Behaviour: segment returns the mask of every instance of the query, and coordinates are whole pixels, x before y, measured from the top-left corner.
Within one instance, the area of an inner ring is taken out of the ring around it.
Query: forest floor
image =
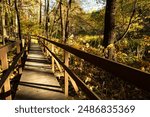
[[[132,84],[129,83],[124,81],[120,78],[118,78],[100,68],[98,68],[83,60],[79,58],[72,55],[71,54],[70,61],[70,66],[72,70],[73,71],[86,83],[89,88],[98,94],[101,99],[150,99],[150,93],[138,88]],[[97,45],[96,41],[97,43],[97,37],[99,36],[92,36],[90,39],[88,35],[87,37],[88,39],[85,38],[85,35],[84,37],[80,37],[74,41],[74,39],[70,39],[67,44],[73,47],[84,51],[101,57],[105,57],[104,48],[100,45],[101,41],[99,41]],[[123,49],[115,53],[116,55],[114,60],[117,62],[129,65],[129,66],[134,67],[141,70],[145,72],[150,72],[150,62],[141,58],[136,55],[135,51],[131,51],[130,48],[125,52]],[[59,57],[61,57],[63,52],[60,48],[55,49],[55,50]],[[81,94],[80,99],[87,99],[86,95],[82,92],[82,96]],[[119,44],[123,47],[124,42],[123,42]],[[70,90],[70,94],[74,94],[72,91],[74,90]],[[59,41],[60,40],[54,39],[55,41]],[[150,41],[148,41],[149,43],[150,45]],[[130,54],[127,52],[131,52]],[[127,47],[130,45],[126,46]]]

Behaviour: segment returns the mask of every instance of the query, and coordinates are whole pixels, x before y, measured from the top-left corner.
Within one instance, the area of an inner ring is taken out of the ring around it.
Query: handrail
[[[90,90],[82,80],[75,74],[61,61],[60,60],[48,47],[44,45],[45,44],[40,41],[42,44],[51,54],[59,63],[61,66],[62,64],[62,66],[73,79],[75,82],[76,80],[76,83],[80,86],[83,91],[87,93],[89,98],[92,99],[98,99],[99,100],[100,99],[94,92]]]
[[[7,44],[3,46],[0,47],[0,52],[4,50],[7,50],[5,52],[13,51],[12,50],[12,48],[18,43],[20,42],[12,42],[14,43]],[[1,53],[0,56],[0,60],[2,56],[2,55]]]
[[[112,73],[112,74],[121,78],[127,81],[132,83],[137,86],[145,90],[150,91],[150,73],[144,72],[139,70],[132,67],[130,67],[126,65],[112,61],[101,57],[95,56],[97,55],[90,54],[80,50],[74,48],[67,45],[63,44],[50,40],[47,39],[43,37],[39,36],[38,37],[47,41],[73,54],[86,61],[89,62],[94,65],[107,71],[108,72]]]
[[[0,59],[3,72],[2,77],[1,75],[0,86],[0,92],[1,90],[3,94],[8,94],[8,95],[5,96],[5,99],[10,99],[8,100],[12,99],[12,97],[10,93],[11,91],[11,82],[10,84],[11,79],[9,77],[13,71],[16,67],[17,64],[19,66],[18,73],[21,74],[22,70],[22,68],[20,66],[22,63],[21,59],[22,55],[25,51],[26,49],[26,44],[25,46],[22,51],[22,46],[20,46],[21,41],[20,43],[20,41],[15,41],[17,42],[14,42],[10,44],[8,44],[4,46],[0,47]],[[17,54],[14,58],[10,66],[9,67],[8,60],[8,53],[9,51],[13,51],[13,49],[11,48],[16,47],[16,50]],[[9,94],[8,93],[9,91]]]
[[[14,58],[14,60],[9,68],[3,73],[2,78],[0,82],[0,89],[3,87],[5,82],[11,73],[15,68],[18,61],[22,55],[25,51],[25,46],[20,53]]]
[[[7,53],[9,50],[10,52],[12,48],[18,43],[20,43],[20,41],[16,41],[9,44],[7,44],[5,45],[0,47],[0,50],[4,48],[7,48]]]

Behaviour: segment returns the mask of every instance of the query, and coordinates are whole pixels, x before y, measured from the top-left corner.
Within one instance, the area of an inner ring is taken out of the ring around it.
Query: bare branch
[[[122,40],[126,35],[127,34],[130,27],[132,23],[132,20],[134,16],[136,10],[136,6],[137,0],[134,1],[133,9],[129,22],[129,23],[126,30],[121,37],[118,38],[117,41]]]

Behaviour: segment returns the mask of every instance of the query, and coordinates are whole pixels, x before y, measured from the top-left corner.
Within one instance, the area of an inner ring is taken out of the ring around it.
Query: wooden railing
[[[72,54],[98,67],[103,69],[108,72],[120,78],[133,84],[138,87],[148,91],[150,91],[150,73],[144,72],[129,66],[119,63],[103,58],[97,56],[74,48],[67,45],[63,44],[53,41],[50,40],[40,36],[38,36],[38,38],[40,42],[44,47],[44,48],[48,50],[52,56],[52,66],[54,70],[54,60],[57,62],[64,68],[65,72],[65,94],[67,97],[68,93],[68,76],[70,76],[72,82],[74,81],[76,82],[72,84],[78,83],[77,84],[82,90],[86,92],[87,96],[89,96],[90,99],[101,99],[92,91],[91,91],[81,79],[69,69],[69,54]],[[64,58],[65,58],[64,62],[60,61],[59,58],[57,58],[54,52],[54,45],[64,50]],[[43,42],[43,40],[44,40],[52,44],[53,44],[51,51]],[[74,86],[74,87],[77,92],[78,88],[75,84]]]
[[[14,42],[10,44],[0,47],[0,59],[3,72],[3,73],[0,80],[0,94],[1,94],[0,96],[2,96],[3,93],[3,98],[6,99],[12,99],[11,92],[11,87],[10,80],[11,80],[9,76],[12,75],[13,72],[16,67],[16,66],[21,66],[22,63],[21,58],[24,54],[24,57],[25,57],[25,54],[26,46],[23,46],[23,48],[20,46],[22,46],[20,41],[16,41],[18,42]],[[11,65],[9,65],[8,60],[8,52],[12,51],[15,46],[16,48],[16,52],[17,50],[16,54],[17,53],[12,62]],[[22,70],[22,68],[20,67],[18,69],[18,73],[21,74]],[[22,50],[20,49],[22,48]]]

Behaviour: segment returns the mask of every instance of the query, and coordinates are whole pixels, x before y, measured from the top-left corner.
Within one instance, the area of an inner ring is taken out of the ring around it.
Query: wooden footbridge
[[[148,91],[150,91],[150,74],[122,64],[102,58],[82,51],[74,48],[67,45],[56,42],[43,37],[38,36],[34,37],[38,40],[37,43],[32,43],[32,38],[25,39],[21,42],[19,41],[0,47],[0,59],[3,72],[0,78],[0,98],[3,99],[30,100],[44,100],[44,99],[48,100],[55,99],[53,100],[60,99],[67,99],[68,95],[69,80],[77,94],[80,88],[90,99],[101,99],[94,92],[90,90],[82,80],[74,73],[70,70],[69,65],[69,59],[70,53],[94,65],[103,69],[112,74],[137,86],[138,87]],[[60,72],[64,74],[64,91],[63,91],[54,74],[56,65]],[[61,61],[55,54],[55,46],[56,46],[64,50],[64,61]],[[8,58],[8,53],[13,50],[17,51],[16,52],[16,56],[14,56],[13,60],[10,64]],[[51,61],[45,57],[50,56]],[[47,44],[51,45],[51,47],[48,47]],[[44,57],[43,53],[47,54]]]

